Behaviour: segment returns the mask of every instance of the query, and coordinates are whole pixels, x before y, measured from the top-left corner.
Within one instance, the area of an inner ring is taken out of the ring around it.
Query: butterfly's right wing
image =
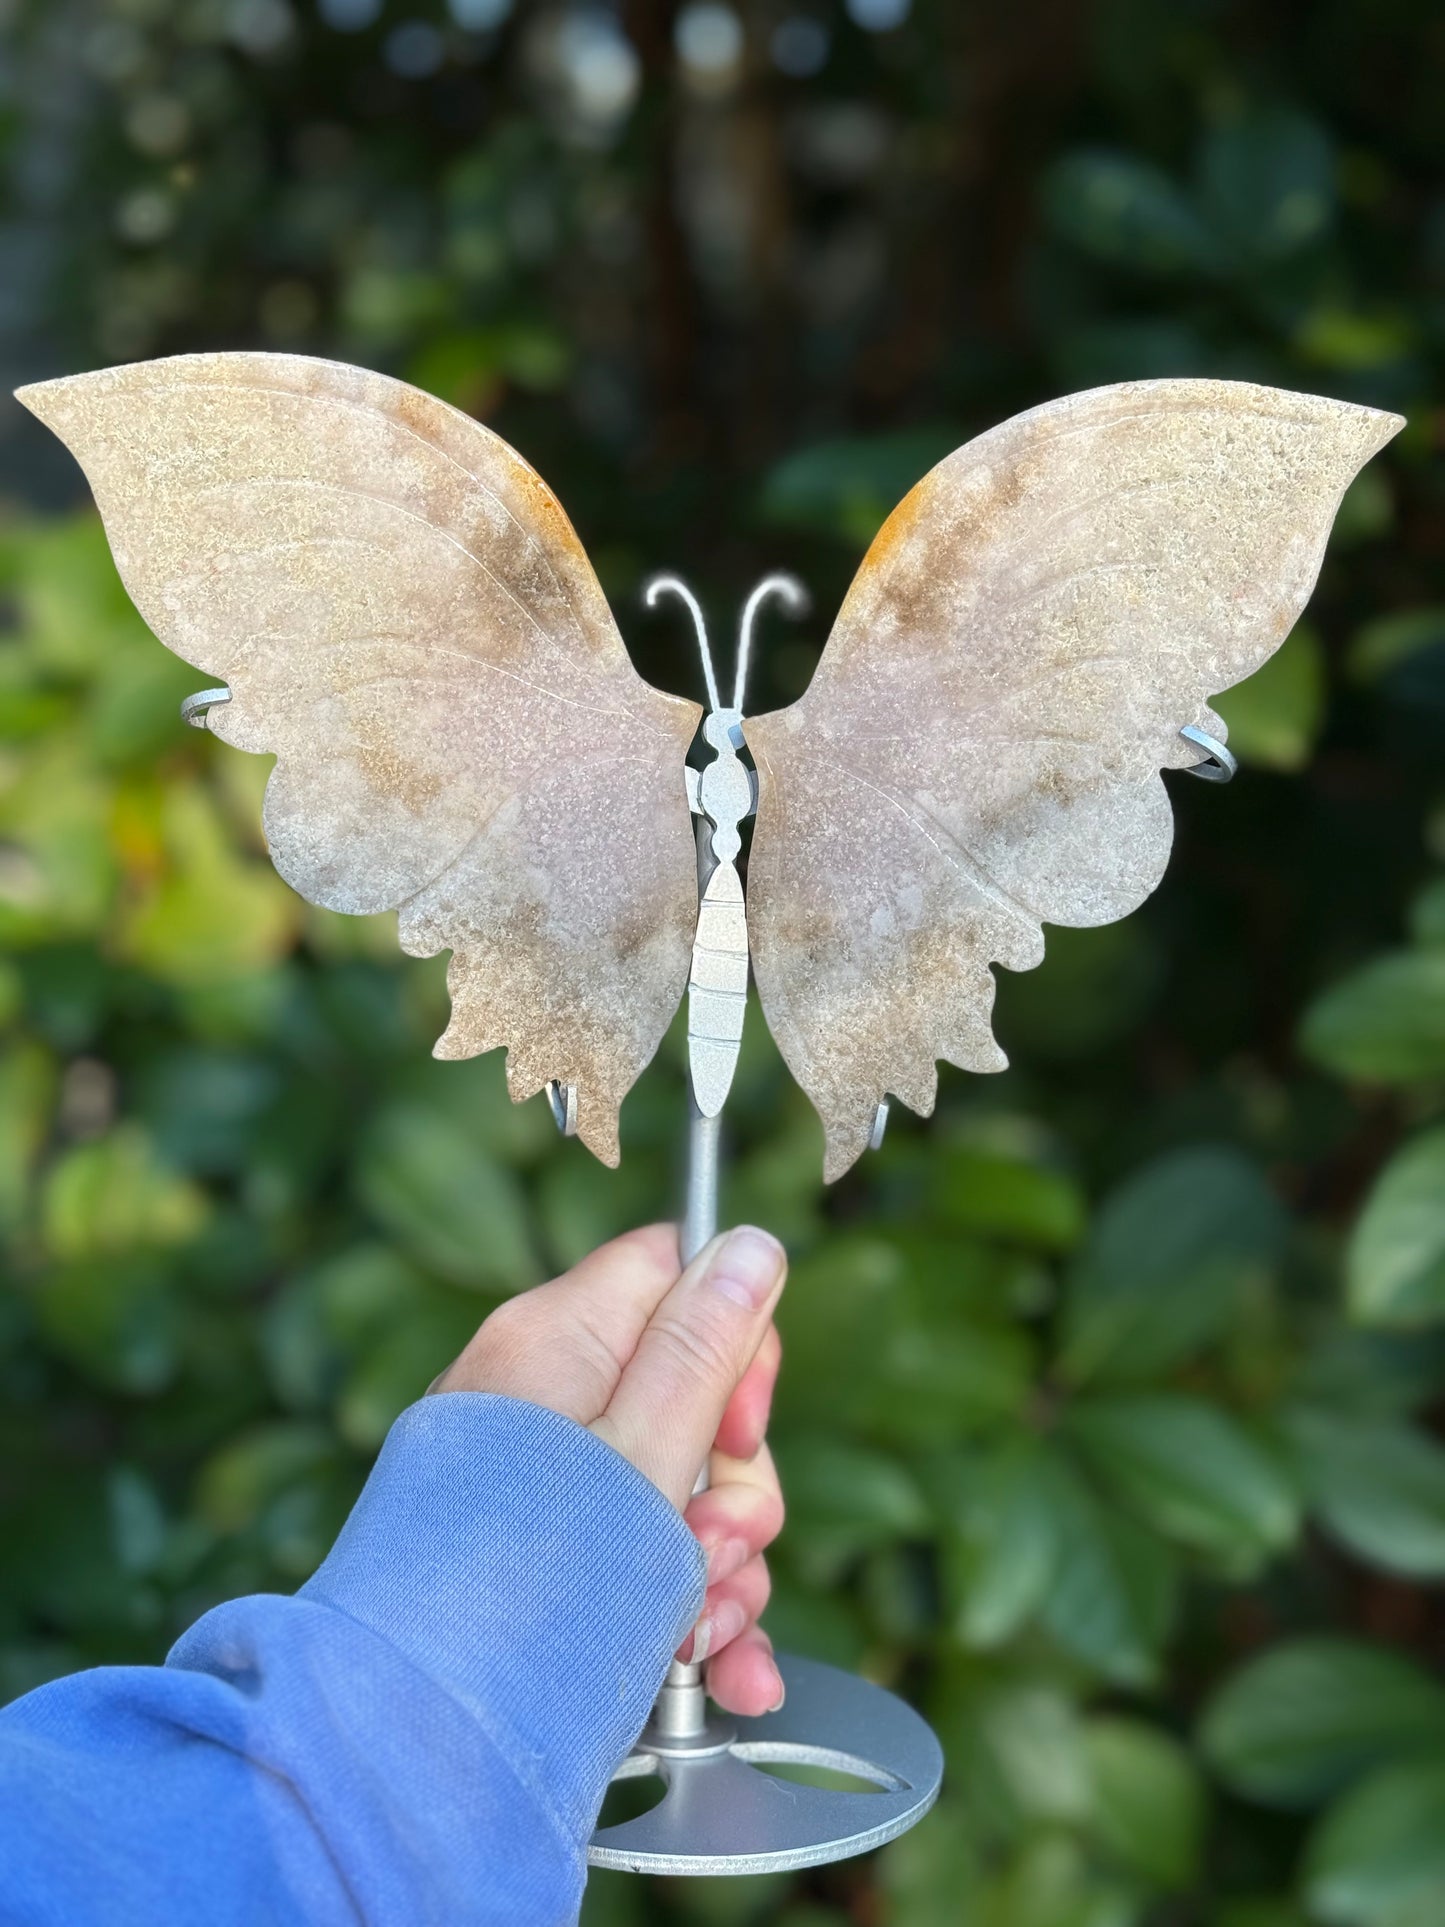
[[[272,856],[281,874],[310,901],[353,914],[397,908],[402,947],[419,956],[450,949],[451,1020],[436,1054],[461,1059],[506,1044],[511,1094],[522,1099],[551,1079],[578,1086],[578,1133],[603,1160],[617,1162],[618,1107],[675,1013],[686,982],[697,907],[695,857],[683,765],[700,711],[645,684],[632,667],[595,575],[556,497],[509,445],[465,415],[401,381],[332,362],[280,354],[186,355],[38,384],[19,397],[71,447],[89,478],[124,582],[149,626],[179,656],[231,685],[233,701],[209,714],[212,731],[239,748],[276,754],[264,815]]]
[[[764,1011],[786,1061],[824,1119],[830,1178],[860,1155],[886,1092],[925,1114],[933,1105],[938,1057],[980,1071],[1005,1063],[991,1031],[992,962],[1023,970],[1041,961],[1043,921],[1085,927],[1129,912],[1159,882],[1171,844],[1171,811],[1158,771],[1201,760],[1178,736],[1186,723],[1225,736],[1206,700],[1256,670],[1287,635],[1312,589],[1343,488],[1402,423],[1370,408],[1240,383],[1176,380],[1099,389],[1030,411],[964,446],[926,476],[887,521],[859,570],[806,695],[790,708],[745,724],[760,783],[747,889],[751,956]]]

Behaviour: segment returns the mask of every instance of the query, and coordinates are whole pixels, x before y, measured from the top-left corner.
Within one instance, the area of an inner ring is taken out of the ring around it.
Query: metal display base
[[[872,1850],[902,1833],[924,1816],[937,1799],[943,1768],[942,1750],[930,1728],[912,1708],[877,1685],[811,1659],[778,1655],[787,1697],[779,1713],[738,1720],[709,1707],[698,1717],[702,1688],[689,1680],[665,1687],[652,1720],[613,1782],[656,1773],[667,1787],[661,1801],[636,1818],[597,1830],[588,1851],[590,1865],[652,1874],[737,1875],[782,1871],[827,1863]],[[771,1775],[760,1768],[772,1764],[829,1769],[873,1783],[868,1791],[834,1791]]]

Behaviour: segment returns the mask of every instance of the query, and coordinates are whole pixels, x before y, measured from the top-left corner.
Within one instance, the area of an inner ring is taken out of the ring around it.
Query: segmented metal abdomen
[[[733,862],[721,862],[710,875],[701,900],[689,980],[688,1025],[689,1053],[694,1094],[703,1116],[716,1116],[721,1110],[731,1084],[742,1036],[748,979],[748,936],[742,884]]]

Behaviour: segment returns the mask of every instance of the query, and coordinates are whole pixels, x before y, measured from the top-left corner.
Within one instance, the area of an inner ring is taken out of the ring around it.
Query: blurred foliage
[[[592,1883],[591,1923],[770,1921],[782,1927],[1436,1927],[1445,1914],[1445,1448],[1445,564],[1439,389],[1445,322],[1441,18],[1413,0],[1286,5],[836,0],[509,6],[506,0],[10,0],[2,22],[0,351],[14,380],[188,347],[256,344],[336,354],[403,373],[495,422],[557,485],[597,561],[641,666],[672,688],[692,684],[673,629],[634,601],[649,566],[683,566],[720,614],[768,566],[800,567],[827,616],[882,514],[937,454],[1017,408],[1092,382],[1169,373],[1249,376],[1400,407],[1411,427],[1349,493],[1311,617],[1264,673],[1222,700],[1244,775],[1228,792],[1173,779],[1179,847],[1161,892],[1125,925],[1051,935],[1045,965],[999,986],[1006,1075],[945,1074],[931,1125],[896,1113],[883,1152],[825,1195],[817,1127],[753,1017],[737,1092],[727,1210],[777,1227],[793,1248],[776,1437],[791,1502],[769,1623],[777,1638],[898,1685],[937,1721],[950,1765],[940,1813],[880,1856],[784,1881]],[[195,676],[150,640],[129,607],[64,454],[11,408],[0,423],[0,582],[9,634],[0,653],[0,1691],[98,1660],[154,1659],[198,1612],[229,1593],[295,1585],[327,1546],[385,1430],[497,1300],[672,1202],[683,1073],[676,1037],[627,1105],[620,1173],[557,1141],[540,1102],[510,1108],[497,1062],[432,1062],[445,999],[437,969],[397,958],[389,920],[343,921],[304,907],[271,874],[256,828],[264,768],[175,723]],[[766,638],[762,704],[801,690],[826,627]]]

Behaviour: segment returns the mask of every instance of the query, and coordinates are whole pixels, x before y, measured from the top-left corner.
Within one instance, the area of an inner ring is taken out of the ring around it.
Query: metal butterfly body
[[[554,1087],[583,1140],[608,1163],[618,1159],[618,1110],[688,989],[695,1092],[709,1114],[727,1093],[750,969],[782,1056],[823,1117],[831,1178],[868,1144],[887,1094],[929,1112],[939,1059],[983,1071],[1005,1063],[992,1034],[993,964],[1024,970],[1042,960],[1042,924],[1097,925],[1128,913],[1160,881],[1173,831],[1160,769],[1205,766],[1226,732],[1206,700],[1252,673],[1280,645],[1309,597],[1344,487],[1403,424],[1378,410],[1239,383],[1166,379],[1095,390],[1032,410],[966,444],[928,474],[890,517],[863,561],[805,696],[785,710],[748,719],[714,701],[704,729],[713,756],[700,775],[683,775],[701,711],[638,677],[578,538],[549,488],[505,442],[459,411],[387,376],[305,357],[242,353],[175,357],[31,386],[19,398],[72,448],[90,480],[127,590],[164,644],[225,682],[230,699],[205,719],[230,744],[276,755],[264,820],[276,868],[307,899],[347,912],[397,909],[401,947],[418,956],[449,950],[452,1018],[435,1050],[457,1058],[505,1045],[513,1097]],[[756,765],[756,818],[744,904],[736,826],[754,802],[743,742]],[[701,903],[688,782],[713,832]]]

